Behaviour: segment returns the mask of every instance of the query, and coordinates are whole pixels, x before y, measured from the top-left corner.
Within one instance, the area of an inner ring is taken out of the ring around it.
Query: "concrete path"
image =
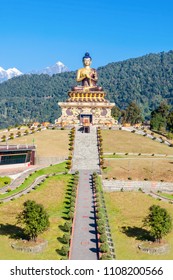
[[[31,168],[22,172],[23,173],[21,173],[17,175],[16,173],[16,178],[8,185],[1,188],[0,191],[1,194],[5,193],[7,190],[8,189],[14,190],[15,189],[18,187],[24,182],[25,178],[26,178],[35,171],[41,169],[38,167],[34,167],[36,168]]]
[[[71,251],[69,259],[74,260],[98,260],[98,255],[96,230],[96,226],[94,206],[93,193],[91,177],[92,172],[88,170],[82,170],[79,174],[79,185],[77,199],[76,210],[73,230],[72,235]]]
[[[11,200],[11,199],[15,199],[21,197],[19,196],[24,195],[30,192],[31,190],[45,179],[47,175],[41,175],[40,177],[36,178],[34,182],[29,186],[15,194],[11,195],[10,194],[7,198],[1,199],[0,200],[0,201],[7,202]]]
[[[74,171],[79,170],[79,184],[77,198],[76,207],[76,211],[74,221],[70,254],[69,258],[72,260],[98,260],[98,246],[96,230],[96,225],[94,203],[93,190],[91,176],[94,171],[99,171],[99,158],[98,153],[97,140],[96,127],[91,126],[90,133],[81,133],[79,126],[76,130],[75,143],[73,158],[72,169]]]

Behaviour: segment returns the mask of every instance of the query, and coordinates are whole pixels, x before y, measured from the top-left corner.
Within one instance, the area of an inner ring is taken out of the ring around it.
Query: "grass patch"
[[[132,177],[134,181],[135,180],[144,180],[146,177],[148,180],[155,181],[159,181],[172,182],[173,166],[173,161],[168,158],[143,158],[138,157],[134,158],[125,158],[114,160],[105,159],[105,164],[104,164],[106,168],[103,173],[103,178],[107,177],[111,178],[116,176],[118,180],[127,180],[128,177]]]
[[[20,144],[33,144],[33,139],[37,149],[37,156],[40,157],[53,157],[57,156],[59,157],[68,155],[68,147],[69,137],[68,135],[69,131],[67,130],[51,130],[47,129],[42,131],[31,134],[10,140],[8,142],[9,145]]]
[[[156,204],[167,209],[173,220],[173,205],[162,201],[158,201],[151,197],[144,194],[140,192],[113,192],[109,193],[107,191],[104,195],[106,203],[109,218],[109,222],[111,227],[111,231],[116,250],[116,255],[117,259],[122,260],[146,260],[154,259],[159,260],[173,260],[173,231],[166,236],[165,239],[167,241],[171,248],[170,252],[169,252],[164,255],[152,255],[146,254],[142,252],[138,249],[138,245],[149,235],[146,229],[142,228],[143,224],[142,221],[144,217],[148,214],[148,210],[151,205]]]
[[[134,134],[126,131],[120,130],[116,131],[112,130],[102,130],[103,144],[103,151],[106,152],[114,152],[135,153],[148,153],[169,154],[173,155],[173,149],[172,149],[166,145],[161,144],[150,139],[137,134]]]
[[[1,205],[0,206],[0,259],[11,260],[48,260],[61,259],[61,256],[57,254],[57,250],[61,248],[62,244],[58,241],[57,237],[62,236],[63,234],[59,227],[60,225],[64,224],[63,213],[66,211],[64,203],[65,193],[69,181],[72,175],[67,174],[65,175],[57,175],[49,178],[43,183],[41,187],[34,191],[26,195],[21,197],[12,202],[8,202]],[[21,229],[16,226],[16,215],[20,213],[23,208],[23,204],[27,199],[34,200],[38,203],[42,203],[49,215],[50,225],[49,229],[38,237],[48,240],[48,247],[42,252],[37,254],[33,254],[29,253],[16,251],[11,248],[11,243],[14,243],[15,240],[19,238]]]
[[[5,176],[4,177],[0,177],[0,188],[5,186],[9,184],[10,184],[11,180],[9,177]]]
[[[104,154],[103,157],[106,158],[123,158],[123,156],[118,155],[114,154],[116,155],[113,154],[109,155],[111,154],[107,155],[109,154]]]
[[[65,172],[66,163],[64,162],[59,164],[58,164],[47,167],[37,171],[32,174],[26,178],[26,180],[17,188],[16,189],[9,192],[5,194],[1,194],[0,197],[0,199],[6,198],[11,195],[14,194],[15,194],[25,189],[31,185],[36,179],[37,178],[42,175],[46,175],[50,174],[55,173]]]
[[[159,192],[158,194],[159,196],[173,200],[173,194],[171,194]]]

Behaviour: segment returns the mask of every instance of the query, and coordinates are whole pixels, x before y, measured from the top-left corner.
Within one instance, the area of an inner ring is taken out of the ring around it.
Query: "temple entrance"
[[[83,124],[88,124],[88,125],[92,124],[93,118],[92,114],[80,114],[80,123]]]

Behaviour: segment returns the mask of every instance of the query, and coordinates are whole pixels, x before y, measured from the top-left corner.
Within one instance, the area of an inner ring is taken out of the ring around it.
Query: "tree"
[[[167,123],[167,119],[169,112],[169,105],[165,102],[161,102],[158,108],[157,108],[153,111],[152,111],[151,115],[151,119],[150,126],[151,124],[151,129],[157,130],[159,131],[166,130]]]
[[[24,205],[24,209],[17,217],[18,223],[20,223],[24,224],[24,233],[28,236],[29,240],[34,240],[35,242],[39,234],[46,230],[49,226],[49,222],[48,215],[45,210],[43,206],[44,205],[38,204],[34,201],[30,200],[28,200],[22,205]]]
[[[122,112],[123,118],[122,122],[125,123],[130,123],[132,125],[136,124],[141,122],[143,118],[142,117],[140,108],[139,108],[135,102],[131,102],[127,108]]]
[[[154,205],[149,208],[150,213],[149,214],[144,220],[144,226],[148,226],[150,229],[150,234],[154,239],[154,241],[159,242],[160,242],[163,237],[169,233],[172,227],[172,221],[170,216],[166,209],[162,208],[161,207],[157,205]]]
[[[121,114],[121,110],[118,108],[120,107],[114,106],[111,111],[111,116],[116,120],[118,120],[120,118]]]
[[[167,129],[171,132],[173,132],[173,111],[171,111],[168,116],[167,119]]]

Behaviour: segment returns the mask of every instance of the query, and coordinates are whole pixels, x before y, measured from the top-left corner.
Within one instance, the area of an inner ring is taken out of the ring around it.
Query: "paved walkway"
[[[92,172],[85,170],[87,171],[82,170],[79,174],[79,185],[77,198],[76,209],[74,224],[72,240],[71,247],[71,253],[69,258],[72,260],[98,260],[97,252],[98,254],[97,245],[96,227],[95,216],[92,186],[91,177]]]
[[[98,258],[97,238],[96,231],[96,225],[95,216],[94,201],[92,185],[91,176],[94,171],[99,171],[99,162],[97,142],[96,127],[91,127],[90,133],[82,133],[78,127],[76,131],[72,170],[74,171],[79,170],[79,183],[74,224],[70,255],[69,258],[72,260],[97,260]]]

